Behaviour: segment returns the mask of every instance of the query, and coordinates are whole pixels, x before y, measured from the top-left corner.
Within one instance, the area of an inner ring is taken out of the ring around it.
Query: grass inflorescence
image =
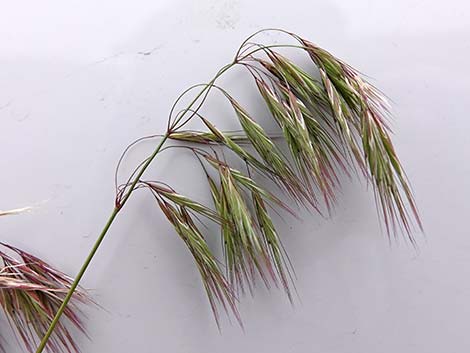
[[[272,284],[283,289],[289,299],[293,301],[294,273],[271,214],[279,209],[295,215],[290,205],[302,206],[320,213],[330,212],[337,203],[336,194],[340,185],[340,172],[350,176],[358,170],[373,186],[380,215],[389,236],[404,233],[414,246],[414,228],[422,228],[411,190],[390,138],[390,129],[387,123],[391,117],[386,97],[349,65],[306,39],[286,31],[275,29],[266,29],[249,36],[241,45],[232,61],[220,69],[210,82],[191,86],[179,96],[171,108],[165,134],[148,136],[135,141],[124,151],[117,168],[130,147],[145,139],[159,137],[160,141],[152,154],[138,165],[126,182],[118,185],[116,172],[116,194],[115,207],[58,311],[56,318],[67,312],[67,304],[116,216],[136,189],[147,188],[151,191],[159,207],[189,250],[200,274],[218,325],[218,304],[240,321],[237,306],[240,295],[247,291],[252,293],[258,278],[269,288]],[[205,205],[177,192],[166,183],[145,180],[144,173],[160,152],[175,147],[190,150],[198,160],[207,178],[213,205]],[[219,77],[233,67],[245,68],[253,80],[270,116],[277,126],[277,131],[269,134],[257,118],[226,90],[215,84]],[[240,128],[236,131],[224,131],[200,112],[210,94],[214,90],[221,92],[233,109],[232,117],[238,121]],[[205,238],[212,234],[204,234],[197,222],[212,221],[219,226],[224,262],[219,262]],[[255,38],[264,31],[277,31],[286,35],[294,43],[266,45],[255,42]],[[310,68],[302,68],[277,50],[283,48],[302,51],[309,60]],[[178,106],[184,97],[190,94],[199,89],[189,105],[178,111]],[[41,352],[56,326],[53,322],[36,352]],[[192,120],[198,120],[204,128],[199,131],[184,128]],[[278,196],[272,188],[278,188],[283,196]],[[225,156],[228,151],[238,162]]]
[[[37,344],[47,331],[66,294],[70,290],[73,279],[52,267],[40,259],[24,251],[10,245],[0,243],[0,306],[17,337],[28,352],[34,352]],[[69,305],[64,313],[67,322],[62,321],[57,324],[53,335],[48,342],[47,348],[54,353],[66,352],[71,353],[79,352],[79,349],[70,332],[69,325],[73,326],[85,334],[85,330],[79,305],[91,302],[86,292],[79,288],[74,295],[74,301]]]
[[[177,131],[169,130],[169,138],[199,145],[193,151],[218,171],[216,176],[210,176],[206,168],[215,210],[221,218],[221,233],[227,278],[235,290],[252,289],[257,275],[268,286],[271,281],[282,286],[291,299],[292,276],[285,252],[267,206],[289,209],[286,204],[254,180],[255,175],[265,176],[296,203],[320,211],[325,205],[327,213],[337,204],[336,192],[340,186],[339,173],[352,174],[357,168],[372,183],[380,212],[388,235],[395,235],[402,231],[414,245],[413,225],[422,228],[411,191],[390,138],[390,131],[387,122],[391,117],[387,100],[381,92],[369,83],[354,69],[325,50],[294,34],[287,33],[300,44],[285,46],[304,51],[314,64],[311,70],[304,69],[274,49],[283,45],[264,45],[247,41],[240,48],[233,63],[248,69],[271,116],[278,126],[283,142],[287,147],[288,155],[279,147],[279,138],[273,139],[247,109],[225,90],[212,84],[208,89],[215,88],[221,91],[233,108],[241,129],[236,132],[224,132],[206,117],[202,117],[195,109],[191,111],[192,116],[200,118],[207,131],[185,130],[181,129],[190,119],[179,125]],[[224,158],[220,159],[213,149],[217,145],[232,151],[246,166],[246,173],[234,168]],[[201,153],[198,148],[209,147],[209,152]]]

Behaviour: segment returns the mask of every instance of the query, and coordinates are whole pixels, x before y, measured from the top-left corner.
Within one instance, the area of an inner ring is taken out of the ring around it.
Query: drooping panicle
[[[73,279],[36,257],[22,250],[7,244],[0,243],[4,250],[0,250],[0,306],[3,310],[12,328],[28,352],[34,352],[39,340],[43,337],[47,330],[70,287]],[[55,330],[48,343],[47,348],[54,353],[76,353],[80,350],[69,330],[67,321],[81,332],[86,334],[83,322],[83,315],[78,304],[88,304],[92,302],[85,291],[80,288],[73,294],[73,302],[64,310],[65,320],[61,320],[57,325]]]
[[[301,45],[285,45],[290,48],[296,48],[308,54],[316,68],[303,68],[273,49],[283,45],[264,45],[254,42],[252,35],[243,43],[232,65],[241,65],[249,71],[270,115],[277,124],[280,133],[268,133],[257,118],[230,94],[212,81],[203,85],[205,92],[201,102],[196,109],[182,111],[192,114],[168,134],[170,139],[199,145],[191,149],[198,158],[207,177],[215,210],[210,209],[179,194],[167,186],[151,183],[147,184],[158,196],[158,202],[182,238],[186,239],[202,237],[190,218],[196,213],[219,223],[226,269],[226,284],[214,285],[215,279],[206,280],[205,269],[201,272],[214,311],[214,296],[222,303],[231,302],[224,295],[215,296],[214,291],[221,293],[252,291],[257,277],[261,277],[267,287],[272,283],[283,288],[292,301],[292,268],[270,215],[270,209],[282,208],[289,213],[295,214],[285,202],[261,185],[257,177],[261,176],[268,179],[297,204],[322,212],[324,203],[329,213],[337,202],[336,193],[340,185],[340,172],[350,176],[358,168],[367,179],[372,181],[380,214],[384,221],[388,234],[404,231],[414,245],[413,224],[421,225],[410,187],[391,141],[388,121],[391,116],[386,98],[381,92],[369,83],[354,69],[325,50],[291,32],[281,31],[298,41]],[[199,111],[212,89],[221,92],[231,105],[240,125],[240,130],[224,131],[208,118],[202,116]],[[218,157],[219,146],[232,152],[246,168],[246,173]],[[181,130],[192,117],[197,117],[207,131]],[[211,174],[206,168],[207,164],[212,165]],[[195,254],[196,262],[202,262]]]

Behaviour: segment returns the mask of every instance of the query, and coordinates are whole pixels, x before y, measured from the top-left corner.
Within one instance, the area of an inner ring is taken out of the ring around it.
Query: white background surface
[[[209,80],[218,68],[229,61],[242,39],[259,28],[276,26],[292,30],[323,46],[370,76],[394,101],[396,147],[412,183],[426,230],[426,237],[419,236],[419,253],[403,243],[389,246],[377,220],[372,196],[360,182],[346,182],[336,211],[330,220],[305,214],[303,222],[278,223],[298,276],[297,287],[301,300],[292,308],[281,292],[258,289],[254,298],[245,298],[240,305],[246,332],[224,321],[222,334],[218,333],[191,257],[146,193],[136,193],[113,226],[83,282],[106,310],[90,310],[87,326],[93,341],[78,337],[84,352],[322,352],[464,352],[469,350],[470,289],[469,178],[469,98],[470,8],[467,1],[284,1],[203,0],[193,1],[19,1],[4,3],[0,16],[0,192],[0,210],[38,203],[39,207],[31,214],[1,219],[0,238],[37,254],[73,275],[87,254],[113,206],[113,171],[122,149],[134,138],[164,131],[168,110],[175,97],[188,85]],[[188,155],[167,153],[157,160],[148,177],[172,182],[175,187],[201,200],[208,199],[200,170]],[[155,146],[150,141],[133,150],[122,171],[126,173]],[[251,87],[247,76],[235,71],[224,79],[225,86]],[[225,110],[214,102],[215,121],[225,128]],[[21,352],[12,342],[7,352]],[[1,333],[8,336],[7,326],[2,323]]]

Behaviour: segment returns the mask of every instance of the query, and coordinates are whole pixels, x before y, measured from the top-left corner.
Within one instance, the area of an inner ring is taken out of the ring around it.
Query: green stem
[[[160,151],[167,140],[171,131],[167,131],[154,151],[142,166],[130,185],[129,189],[122,199],[119,205],[114,208],[105,225],[80,269],[73,282],[69,290],[44,336],[41,341],[35,353],[42,353],[48,341],[66,308],[88,267],[117,215],[130,197],[140,179],[148,167]],[[220,76],[231,67],[235,65],[235,61],[221,68],[214,77],[198,94],[191,102],[180,117],[175,120],[173,126],[176,126],[185,114],[189,112],[191,108],[204,93],[209,90],[216,80]]]
[[[38,353],[42,352],[46,345],[58,322],[66,307],[73,295],[75,290],[99,247],[111,225],[119,211],[119,210],[116,206],[113,210],[110,216],[98,238],[93,247],[79,271],[67,294],[57,312],[48,329],[46,333],[42,339],[36,351]]]
[[[61,305],[58,310],[47,331],[40,343],[35,353],[41,353],[44,349],[49,339],[74,293],[77,287],[103,240],[117,215],[122,207],[127,201],[131,195],[133,190],[145,171],[161,149],[165,142],[168,138],[168,134],[165,134],[155,150],[142,167],[132,183],[129,190],[122,200],[119,207],[116,206],[113,210],[98,238],[94,244],[90,252],[82,265]]]

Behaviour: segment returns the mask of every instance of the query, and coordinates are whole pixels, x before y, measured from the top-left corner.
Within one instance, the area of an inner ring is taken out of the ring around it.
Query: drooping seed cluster
[[[34,352],[39,341],[44,335],[69,289],[73,279],[55,269],[45,262],[34,256],[10,245],[0,243],[2,250],[0,250],[0,306],[14,331],[28,352]],[[71,324],[81,332],[86,333],[82,322],[82,314],[78,306],[79,303],[91,303],[89,296],[81,288],[74,293],[72,304],[64,312],[67,323],[63,321],[59,322],[46,347],[53,353],[66,352],[80,352],[67,325]]]
[[[300,44],[290,45],[307,53],[314,65],[311,72],[303,69],[274,49],[283,45],[262,45],[245,40],[233,63],[245,67],[254,79],[258,91],[277,126],[287,151],[280,147],[279,139],[268,133],[254,116],[224,89],[215,85],[213,81],[205,87],[205,97],[196,109],[185,109],[173,124],[169,122],[169,138],[190,143],[188,147],[200,161],[210,186],[214,208],[204,206],[157,183],[143,183],[150,187],[163,211],[195,258],[217,320],[216,301],[233,311],[239,319],[235,304],[239,294],[247,289],[251,292],[257,276],[269,287],[271,282],[282,287],[292,301],[292,269],[269,211],[269,207],[278,207],[292,213],[291,208],[260,183],[258,176],[268,179],[297,204],[320,211],[323,204],[329,212],[336,202],[335,192],[340,185],[339,172],[349,174],[357,168],[373,186],[379,210],[389,235],[403,232],[414,245],[412,233],[415,226],[422,228],[410,188],[391,141],[387,121],[390,117],[389,107],[386,99],[379,91],[360,76],[357,71],[318,46],[292,33],[287,33]],[[223,132],[208,119],[200,114],[199,110],[211,89],[218,89],[228,100],[240,125],[240,131]],[[202,215],[220,225],[225,264],[225,275],[192,218]],[[215,146],[229,150],[243,162],[244,168],[236,169]],[[192,117],[197,117],[207,129],[207,131],[182,130]],[[183,121],[186,112],[191,116]],[[313,70],[317,70],[318,79]]]

